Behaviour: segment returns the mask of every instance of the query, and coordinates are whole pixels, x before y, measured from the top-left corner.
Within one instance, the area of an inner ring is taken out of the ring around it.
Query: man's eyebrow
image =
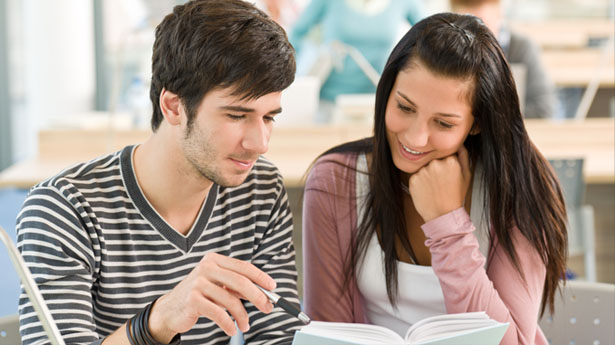
[[[255,110],[256,109],[239,106],[221,106],[220,109],[232,111],[236,112],[249,113],[255,112]],[[268,112],[268,114],[277,114],[282,112],[282,108],[281,107]]]
[[[268,113],[269,114],[273,115],[274,114],[278,114],[282,112],[282,108],[280,107],[278,108],[273,110]]]
[[[408,97],[399,91],[395,92],[401,97],[404,99],[413,106],[416,106]],[[463,117],[457,114],[441,113],[436,113],[439,115],[446,117],[455,117],[460,118]]]

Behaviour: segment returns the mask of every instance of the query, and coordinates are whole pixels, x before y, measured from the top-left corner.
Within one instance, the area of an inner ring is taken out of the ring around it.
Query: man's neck
[[[132,159],[137,181],[145,197],[164,220],[177,231],[185,235],[189,232],[197,217],[214,182],[204,179],[188,169],[188,165],[176,141],[164,140],[165,133],[156,132],[147,141],[135,148]]]

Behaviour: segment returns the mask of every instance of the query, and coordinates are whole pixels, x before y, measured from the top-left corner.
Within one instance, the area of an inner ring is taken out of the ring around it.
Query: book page
[[[464,313],[444,314],[426,318],[417,322],[409,328],[405,336],[406,341],[410,343],[414,340],[417,340],[416,336],[411,336],[418,330],[422,328],[430,329],[432,324],[437,325],[452,325],[460,323],[460,321],[469,322],[479,322],[490,319],[485,312],[467,312],[469,313]]]
[[[405,342],[398,334],[391,330],[380,326],[367,324],[312,321],[309,325],[304,326],[299,332],[307,333],[329,338],[338,339],[350,342],[354,342],[362,344],[405,344]]]
[[[440,339],[444,343],[448,343],[445,339],[456,339],[465,335],[470,339],[475,332],[479,338],[490,344],[492,339],[491,335],[500,336],[499,341],[509,325],[501,323],[492,319],[484,312],[471,312],[469,313],[463,313],[439,315],[426,318],[416,323],[409,328],[405,338],[408,344],[430,343],[434,341],[438,344]]]
[[[407,340],[410,344],[417,342],[444,337],[450,336],[468,331],[479,329],[498,324],[496,321],[488,319],[486,320],[460,320],[453,323],[445,321],[437,321],[439,322],[425,324],[421,327],[416,329],[412,332]]]
[[[420,327],[424,324],[433,322],[437,321],[454,320],[459,320],[463,319],[468,320],[477,320],[490,319],[485,312],[469,312],[467,313],[460,313],[446,314],[438,315],[426,318],[419,321],[412,325],[408,330],[405,338],[407,339],[409,334],[413,332],[415,328],[416,329]]]
[[[495,345],[499,344],[508,327],[509,323],[497,323],[496,321],[493,325],[481,328],[461,331],[454,334],[450,334],[435,336],[430,339],[423,339],[411,345],[457,345],[461,344],[484,345]]]

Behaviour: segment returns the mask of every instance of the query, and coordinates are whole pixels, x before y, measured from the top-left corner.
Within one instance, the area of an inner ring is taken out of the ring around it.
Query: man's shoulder
[[[100,156],[84,162],[77,163],[67,167],[55,175],[50,177],[34,186],[31,191],[35,191],[38,189],[65,189],[69,186],[75,187],[108,180],[114,176],[121,177],[120,158],[123,151],[131,148],[127,147],[122,150]]]

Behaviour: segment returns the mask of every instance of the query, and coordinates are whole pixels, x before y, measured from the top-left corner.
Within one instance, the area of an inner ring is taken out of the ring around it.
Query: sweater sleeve
[[[501,344],[522,344],[547,343],[537,325],[537,318],[539,311],[546,271],[539,254],[517,228],[510,229],[519,265],[524,277],[520,275],[503,248],[496,242],[491,254],[487,272],[484,267],[485,257],[480,253],[478,241],[473,233],[474,227],[465,209],[460,208],[424,224],[423,229],[427,237],[426,244],[430,249],[432,257],[432,266],[440,281],[448,313],[484,311],[493,319],[510,324]]]
[[[349,207],[352,200],[348,198],[355,193],[349,193],[354,178],[349,181],[350,175],[349,170],[342,165],[346,162],[335,160],[329,156],[325,156],[318,161],[308,176],[305,188],[303,206],[303,226],[302,230],[303,246],[304,302],[307,314],[314,320],[344,322],[356,322],[356,317],[353,306],[353,299],[356,292],[352,287],[354,283],[344,290],[344,261],[350,239],[351,227],[354,221],[354,207]]]
[[[89,238],[75,207],[57,189],[49,187],[39,187],[30,192],[17,219],[17,246],[37,285],[66,344],[90,344],[99,341],[93,316],[91,291],[95,269],[95,251],[92,238]],[[23,344],[31,345],[50,344],[30,301],[22,288],[22,292],[19,299],[20,331]]]

